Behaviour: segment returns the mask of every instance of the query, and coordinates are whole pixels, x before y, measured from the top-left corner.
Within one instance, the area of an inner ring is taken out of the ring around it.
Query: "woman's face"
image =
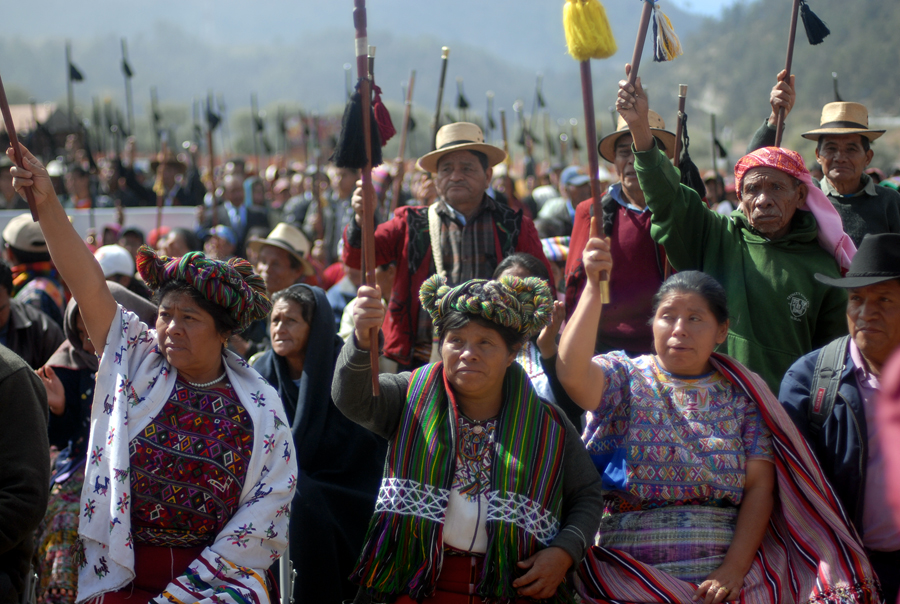
[[[270,322],[270,332],[273,350],[278,356],[286,357],[298,354],[304,354],[306,349],[311,326],[303,319],[301,306],[293,300],[280,299],[273,306]]]
[[[95,354],[95,349],[91,341],[82,317],[79,311],[76,315],[75,321],[76,331],[81,342],[84,351],[90,354]]]
[[[676,291],[666,296],[661,302],[654,318],[652,327],[657,355],[664,369],[678,375],[699,375],[711,371],[709,357],[717,345],[725,341],[728,331],[728,322],[720,324],[712,313],[706,300],[697,293],[685,293]]]
[[[472,400],[483,399],[502,392],[502,384],[507,369],[515,359],[517,352],[509,350],[499,332],[471,320],[465,327],[446,332],[441,348],[441,355],[448,381],[460,397]]]
[[[218,333],[213,317],[199,306],[188,294],[175,292],[166,295],[161,302],[156,325],[158,334],[159,345],[168,362],[180,372],[190,375],[200,375],[213,369],[220,363],[224,344],[229,336]]]

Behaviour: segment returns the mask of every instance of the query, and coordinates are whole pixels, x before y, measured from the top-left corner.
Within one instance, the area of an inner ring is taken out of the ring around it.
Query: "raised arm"
[[[612,261],[609,242],[598,238],[588,239],[582,256],[587,278],[587,283],[573,315],[566,326],[560,341],[556,367],[558,379],[574,402],[583,409],[593,411],[598,407],[602,399],[606,386],[603,369],[593,361],[597,333],[602,310],[602,306],[599,281],[601,271],[612,271]]]
[[[770,105],[772,110],[768,118],[756,132],[749,143],[746,152],[750,153],[757,149],[775,144],[778,111],[783,108],[785,121],[795,103],[795,76],[791,75],[789,79],[786,78],[787,74],[786,70],[782,70],[776,77],[777,81],[770,93]]]
[[[34,194],[41,228],[46,240],[52,260],[78,303],[86,327],[97,352],[101,353],[106,341],[109,328],[117,309],[117,305],[107,286],[102,270],[91,252],[74,229],[57,197],[46,169],[25,146],[20,144],[25,165],[24,169],[16,166],[11,169],[15,189],[21,194],[25,186],[30,186]],[[13,150],[9,148],[6,154],[13,160]]]

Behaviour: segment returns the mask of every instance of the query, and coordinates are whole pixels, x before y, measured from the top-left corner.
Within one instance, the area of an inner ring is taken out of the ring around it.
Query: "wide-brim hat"
[[[842,278],[834,278],[818,273],[813,276],[820,282],[836,287],[847,288],[860,288],[895,279],[900,279],[900,234],[894,233],[884,233],[875,235],[869,234],[864,237],[850,265],[849,272]]]
[[[674,133],[665,130],[665,123],[659,114],[651,110],[648,113],[648,118],[652,134],[664,144],[665,148],[665,153],[671,160],[674,156],[675,142],[676,138]],[[619,137],[625,134],[630,134],[629,129],[623,118],[619,115],[617,123],[617,128],[615,132],[604,137],[600,141],[598,145],[598,150],[601,156],[608,162],[614,163],[615,159],[615,146]]]
[[[247,248],[257,253],[263,245],[270,245],[284,250],[299,261],[303,268],[303,276],[309,276],[316,273],[307,258],[311,249],[310,242],[300,229],[287,223],[278,223],[265,239],[252,239],[247,244]]]
[[[832,102],[825,105],[822,111],[819,128],[802,134],[804,138],[811,140],[818,140],[821,135],[829,135],[860,134],[867,137],[870,141],[874,141],[885,133],[885,130],[871,130],[868,126],[868,113],[866,107],[860,103],[850,102]]]
[[[437,173],[437,165],[440,157],[452,152],[462,150],[477,151],[485,154],[488,159],[488,166],[493,167],[506,159],[507,154],[502,149],[484,142],[484,136],[481,128],[475,124],[467,122],[459,122],[446,125],[439,129],[436,136],[436,150],[421,157],[416,165],[423,170],[433,173]]]
[[[165,153],[161,152],[150,164],[151,172],[156,173],[159,166],[164,165],[168,165],[174,167],[178,172],[182,173],[186,172],[187,168],[186,164],[182,162],[171,152]]]

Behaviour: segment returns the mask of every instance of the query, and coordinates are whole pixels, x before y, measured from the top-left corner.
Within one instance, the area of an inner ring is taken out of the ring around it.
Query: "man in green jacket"
[[[680,174],[657,148],[649,128],[647,98],[638,79],[634,86],[622,80],[616,106],[633,135],[638,180],[652,214],[650,235],[665,248],[674,270],[702,270],[719,280],[727,291],[732,323],[726,342],[719,348],[760,374],[776,393],[783,375],[797,358],[846,333],[846,293],[823,285],[814,278],[815,272],[838,278],[840,270],[837,258],[848,264],[855,249],[841,229],[839,218],[820,191],[811,186],[811,179],[798,153],[769,147],[757,151],[739,161],[735,172],[739,206],[730,216],[719,215],[707,208],[693,190],[680,184]],[[817,216],[823,223],[822,233]]]

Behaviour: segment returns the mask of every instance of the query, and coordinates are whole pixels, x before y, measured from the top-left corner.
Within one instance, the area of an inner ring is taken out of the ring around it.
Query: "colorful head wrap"
[[[568,257],[571,237],[552,237],[540,240],[544,254],[548,261],[553,262],[565,262]]]
[[[496,280],[473,279],[451,289],[446,283],[446,279],[439,275],[433,275],[422,284],[419,295],[422,305],[435,322],[451,311],[477,315],[497,324],[517,331],[527,337],[535,334],[551,321],[552,297],[548,285],[541,279],[534,277],[523,278],[506,276]]]
[[[232,258],[225,262],[211,259],[199,252],[190,252],[179,258],[175,257],[158,256],[154,250],[147,246],[141,246],[137,256],[137,270],[149,287],[154,290],[171,281],[177,280],[185,282],[194,288],[207,300],[224,308],[238,325],[237,331],[243,330],[252,322],[266,317],[271,310],[272,304],[267,294],[264,280],[254,272],[253,267],[246,259]]]
[[[776,147],[765,147],[756,150],[740,159],[734,169],[736,190],[739,196],[742,190],[742,180],[750,169],[762,167],[774,168],[799,180],[808,187],[805,203],[800,209],[812,212],[818,224],[818,239],[821,246],[832,254],[841,267],[842,272],[846,272],[856,251],[855,245],[844,231],[840,216],[825,194],[812,182],[812,178],[801,156],[793,151]]]

